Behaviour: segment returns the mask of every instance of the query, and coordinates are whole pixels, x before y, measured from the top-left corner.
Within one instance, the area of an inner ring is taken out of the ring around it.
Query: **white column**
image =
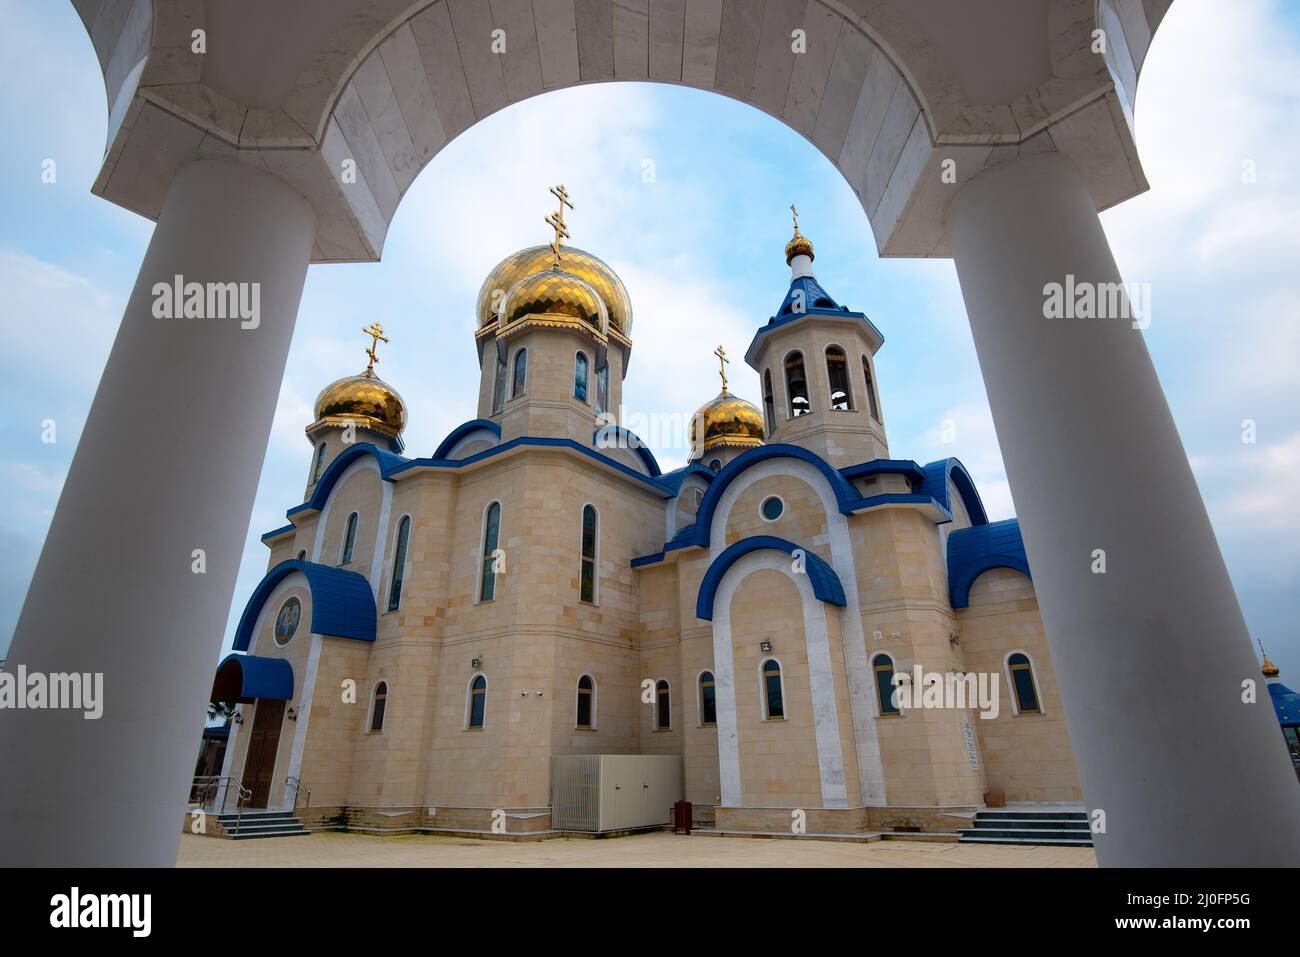
[[[1045,284],[1122,281],[1082,176],[1065,157],[1046,153],[994,167],[966,185],[949,210],[952,248],[1057,674],[1086,803],[1105,812],[1106,831],[1094,838],[1102,865],[1294,865],[1300,861],[1300,792],[1262,683],[1257,704],[1242,703],[1242,681],[1259,677],[1247,630],[1204,507],[1141,333],[1126,319],[1044,319]],[[1155,289],[1155,323],[1179,321],[1160,309],[1160,289]],[[1105,549],[1106,573],[1092,573],[1095,549]]]
[[[0,715],[0,859],[12,865],[173,865],[212,681],[314,239],[315,215],[305,199],[282,182],[245,164],[195,160],[175,174],[78,445],[12,641],[6,670],[103,673],[103,717],[92,721],[73,711],[9,711]],[[259,283],[260,321],[255,329],[235,318],[154,318],[154,283],[172,283],[178,274],[187,282]],[[206,554],[206,574],[192,572],[194,549]],[[78,362],[76,342],[68,342],[67,361]]]

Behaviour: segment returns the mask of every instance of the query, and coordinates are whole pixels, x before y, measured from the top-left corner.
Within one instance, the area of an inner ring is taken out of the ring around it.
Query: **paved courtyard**
[[[1091,848],[984,845],[888,841],[865,844],[789,839],[724,838],[698,835],[682,836],[661,832],[605,840],[558,839],[529,843],[514,843],[423,835],[380,837],[324,831],[310,836],[234,841],[183,834],[177,865],[184,867],[850,867],[1095,867],[1095,855]]]

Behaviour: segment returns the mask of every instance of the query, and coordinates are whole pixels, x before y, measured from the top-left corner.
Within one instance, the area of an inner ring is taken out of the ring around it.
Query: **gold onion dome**
[[[559,272],[576,278],[592,290],[603,304],[608,315],[610,326],[626,337],[631,335],[632,311],[629,297],[623,282],[609,266],[597,257],[577,247],[564,245]],[[495,321],[498,311],[509,308],[505,301],[513,287],[523,279],[537,274],[554,273],[554,254],[548,243],[523,249],[505,258],[488,274],[479,292],[476,312],[478,329]]]
[[[786,262],[788,266],[796,256],[803,255],[809,257],[810,261],[814,259],[813,246],[811,240],[799,233],[797,217],[797,211],[793,203],[790,208],[794,219],[793,230],[793,236],[785,247]]]
[[[552,267],[523,277],[513,284],[501,299],[500,314],[505,324],[529,314],[563,315],[582,320],[603,331],[609,316],[606,302],[589,282],[565,269],[556,269]],[[569,265],[569,251],[565,250],[565,267]]]
[[[1265,655],[1263,659],[1262,668],[1262,675],[1267,678],[1277,678],[1280,674],[1280,669],[1273,663]]]
[[[691,447],[705,451],[725,446],[746,448],[764,445],[764,425],[762,413],[754,404],[731,394],[724,386],[723,392],[702,406],[693,418],[691,428]],[[699,446],[696,429],[703,427],[703,444]]]
[[[342,378],[326,386],[317,397],[315,405],[316,424],[328,422],[344,426],[350,421],[360,428],[368,428],[393,438],[400,436],[407,423],[406,406],[398,392],[368,369],[360,374]]]

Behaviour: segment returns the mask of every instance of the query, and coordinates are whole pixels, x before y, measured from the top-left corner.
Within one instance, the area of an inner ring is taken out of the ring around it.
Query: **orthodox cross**
[[[569,200],[565,185],[561,184],[550,188],[550,192],[556,197],[560,204],[558,211],[548,215],[545,220],[555,231],[555,239],[550,245],[554,258],[554,268],[559,269],[561,258],[560,249],[563,239],[567,239],[570,235],[564,223],[564,207],[575,208]]]
[[[714,352],[720,361],[720,374],[722,382],[722,390],[725,395],[728,391],[727,384],[727,378],[725,372],[725,365],[730,361],[726,357],[724,346],[720,344]]]
[[[796,206],[792,203],[789,208],[791,209],[795,236],[799,236],[798,223],[798,216]]]
[[[369,358],[369,363],[366,371],[368,374],[373,372],[373,366],[378,360],[376,353],[377,341],[383,341],[389,344],[389,339],[384,336],[382,327],[378,322],[374,322],[368,327],[362,329],[362,332],[372,337],[372,342],[371,347],[366,351]]]

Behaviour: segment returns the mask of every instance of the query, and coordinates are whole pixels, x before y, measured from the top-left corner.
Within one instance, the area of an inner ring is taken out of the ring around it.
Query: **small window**
[[[700,721],[702,726],[711,726],[716,724],[716,691],[713,673],[705,670],[699,677],[700,707]]]
[[[594,725],[594,681],[589,675],[582,675],[578,681],[577,692],[576,728],[591,729]]]
[[[825,353],[830,394],[830,409],[841,411],[851,411],[853,407],[852,393],[849,378],[847,355],[843,349],[837,346],[829,346]]]
[[[400,605],[407,553],[411,516],[404,516],[399,523],[394,558],[388,605],[388,611],[397,611]]]
[[[475,676],[471,681],[469,694],[467,727],[472,729],[484,727],[487,683],[485,676],[480,674]]]
[[[777,496],[770,496],[761,503],[761,514],[764,519],[769,522],[773,522],[780,518],[784,510],[784,504],[781,498]]]
[[[497,414],[503,411],[505,402],[508,365],[499,360],[495,362],[492,409],[493,414]]]
[[[1013,690],[1016,702],[1016,713],[1021,714],[1039,714],[1041,711],[1034,673],[1031,662],[1024,653],[1013,653],[1007,660]]]
[[[339,565],[347,565],[352,561],[356,535],[359,518],[358,513],[354,512],[348,516]]]
[[[771,373],[769,369],[764,371],[763,384],[763,394],[765,418],[767,433],[769,438],[776,427],[776,420]]]
[[[490,601],[494,599],[501,506],[499,502],[492,502],[485,512],[479,601]]]
[[[598,415],[607,412],[609,407],[609,368],[607,363],[596,370],[596,403],[595,410]]]
[[[326,452],[326,443],[322,442],[318,445],[313,472],[313,481],[319,480],[323,470]]]
[[[788,413],[792,419],[812,412],[803,354],[797,351],[790,354],[785,361],[786,386],[789,406]]]
[[[588,395],[588,359],[584,353],[578,352],[575,359],[574,394],[575,398],[585,403]]]
[[[720,459],[713,459],[709,464],[709,468],[715,473],[721,471],[722,465]]]
[[[659,680],[656,684],[655,723],[655,730],[668,730],[671,726],[670,685],[666,680]]]
[[[372,733],[382,732],[384,724],[388,687],[386,682],[382,681],[375,686],[372,702],[369,730]]]
[[[772,658],[763,663],[762,672],[764,712],[765,720],[784,720],[783,688],[780,664]]]
[[[892,659],[887,655],[877,655],[873,662],[873,672],[875,677],[879,708],[881,715],[896,715],[900,713],[894,701],[893,695],[894,689],[893,681],[894,677],[894,669]]]
[[[297,556],[297,560],[302,561],[306,559],[307,554],[306,549],[303,549],[298,552]]]
[[[511,395],[512,399],[525,394],[527,363],[527,348],[521,348],[515,353],[513,372],[513,379]]]
[[[580,584],[580,600],[589,603],[595,603],[596,585],[597,531],[598,527],[596,510],[591,504],[584,506],[582,516]]]
[[[867,399],[871,416],[879,422],[880,416],[877,401],[875,386],[869,358],[864,354],[862,358]]]

